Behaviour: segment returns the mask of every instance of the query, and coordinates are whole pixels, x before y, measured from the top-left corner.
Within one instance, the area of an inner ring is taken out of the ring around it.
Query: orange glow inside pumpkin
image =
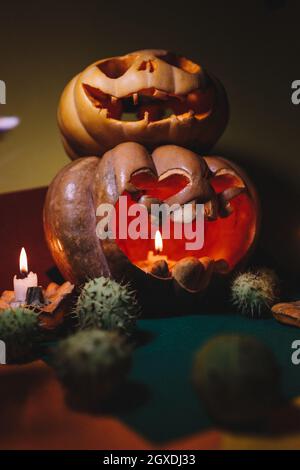
[[[217,260],[223,259],[229,264],[229,270],[233,269],[246,254],[255,236],[256,222],[256,211],[252,200],[247,192],[242,192],[230,201],[232,211],[229,216],[210,221],[204,220],[204,246],[199,250],[186,250],[186,239],[164,239],[162,254],[167,256],[169,260],[177,261],[183,258],[191,256],[198,258],[207,257]],[[154,175],[150,176],[146,174],[136,174],[134,184],[141,189],[141,193],[164,200],[180,191],[189,182],[188,178],[180,174],[174,174],[162,181],[157,181]],[[126,240],[117,237],[116,241],[118,245],[132,263],[137,265],[141,260],[146,260],[149,251],[155,249],[155,241],[150,238],[151,228],[150,217],[149,219],[148,239]],[[211,183],[217,194],[237,183],[237,178],[230,174],[225,174],[211,179]],[[125,193],[128,205],[136,203],[131,194]],[[170,234],[174,233],[174,222],[170,219]],[[195,230],[195,221],[191,222],[193,231]],[[118,221],[118,201],[116,207]],[[129,216],[128,223],[132,220]]]

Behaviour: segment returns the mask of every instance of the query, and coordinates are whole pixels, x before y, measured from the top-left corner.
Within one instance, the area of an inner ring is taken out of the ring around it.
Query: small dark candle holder
[[[30,305],[39,307],[44,306],[46,302],[44,297],[43,290],[41,286],[36,286],[38,287],[30,287],[27,289],[26,298],[26,305]]]

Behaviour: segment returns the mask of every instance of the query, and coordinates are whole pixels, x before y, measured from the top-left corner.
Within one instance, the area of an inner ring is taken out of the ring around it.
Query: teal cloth
[[[139,321],[139,329],[154,336],[135,351],[132,371],[130,378],[134,382],[146,385],[146,390],[140,392],[141,403],[135,398],[136,406],[120,411],[118,417],[147,438],[157,442],[167,441],[189,435],[209,428],[213,426],[194,391],[190,380],[191,370],[194,354],[206,341],[216,335],[224,333],[239,333],[252,335],[261,340],[272,349],[281,367],[282,373],[283,391],[286,397],[294,397],[300,394],[300,366],[293,365],[291,361],[292,350],[291,345],[295,339],[300,339],[300,333],[298,329],[280,324],[273,319],[255,320],[244,318],[237,315],[197,315],[171,318],[152,319]]]

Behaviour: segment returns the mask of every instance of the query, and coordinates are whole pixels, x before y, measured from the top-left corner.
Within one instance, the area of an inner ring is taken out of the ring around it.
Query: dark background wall
[[[92,61],[142,48],[167,48],[186,55],[199,62],[221,79],[228,93],[231,109],[230,123],[215,150],[244,164],[264,192],[263,198],[270,206],[281,193],[281,213],[271,220],[279,225],[288,227],[284,212],[292,202],[295,208],[291,210],[292,218],[298,209],[298,201],[292,191],[297,189],[300,175],[300,107],[291,104],[291,81],[300,78],[300,5],[298,0],[268,0],[223,1],[209,0],[187,1],[101,1],[36,1],[8,1],[0,3],[0,78],[7,82],[7,105],[0,105],[0,114],[19,114],[22,120],[20,127],[6,137],[0,146],[0,192],[48,184],[57,171],[68,161],[61,145],[56,123],[56,108],[61,91],[69,79]],[[295,243],[300,247],[300,218],[294,222]]]
[[[108,1],[90,0],[86,2],[64,1],[35,1],[8,1],[0,3],[0,78],[7,82],[7,105],[0,105],[0,114],[16,113],[22,117],[22,125],[0,145],[0,191],[4,191],[47,184],[57,171],[67,160],[60,143],[56,123],[56,108],[61,91],[68,80],[89,63],[97,59],[142,48],[168,48],[187,55],[204,65],[223,81],[228,93],[231,106],[231,121],[217,148],[228,156],[237,156],[242,160],[256,160],[282,174],[289,182],[298,184],[300,161],[298,155],[300,147],[300,107],[291,105],[290,94],[291,81],[300,78],[300,9],[298,0],[264,0],[228,1],[205,0],[178,2],[172,1]]]

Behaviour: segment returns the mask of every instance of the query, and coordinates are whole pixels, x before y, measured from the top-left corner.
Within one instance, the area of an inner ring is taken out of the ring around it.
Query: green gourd
[[[281,402],[280,372],[276,361],[271,351],[263,344],[254,337],[235,334],[226,334],[214,338],[209,341],[196,353],[193,370],[193,382],[199,396],[214,424],[225,428],[242,429],[250,430],[265,422],[272,411]]]
[[[124,380],[131,364],[131,348],[122,336],[115,332],[111,332],[96,329],[90,330],[80,331],[60,342],[55,352],[51,362],[59,378],[68,392],[68,396],[76,402],[89,407],[96,408],[113,394]]]
[[[35,351],[42,336],[39,327],[38,315],[33,310],[26,308],[21,307],[13,309],[11,308],[6,309],[0,313],[0,340],[4,341],[6,352],[6,363],[24,363],[34,359],[35,357]]]
[[[140,309],[135,296],[135,292],[126,285],[122,285],[111,279],[103,277],[99,277],[89,281],[84,285],[78,298],[75,310],[75,316],[80,329],[84,329],[97,328],[107,330],[118,330],[126,334],[131,334],[136,326],[136,322],[140,312]]]

